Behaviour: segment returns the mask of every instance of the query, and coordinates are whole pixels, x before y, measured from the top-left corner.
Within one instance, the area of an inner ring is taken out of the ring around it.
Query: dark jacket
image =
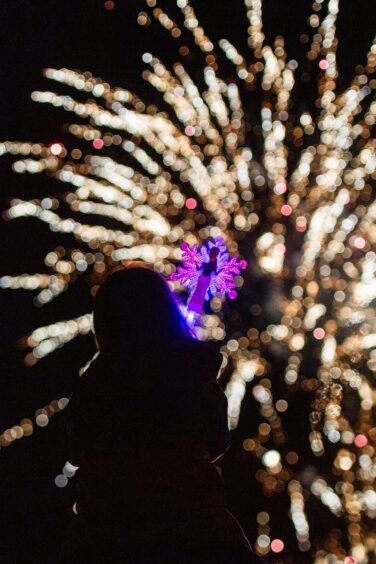
[[[213,463],[229,446],[229,434],[227,424],[227,400],[216,379],[221,363],[221,355],[205,343],[185,340],[170,344],[167,349],[140,352],[131,363],[125,354],[100,353],[80,379],[69,405],[71,424],[68,460],[77,466],[78,514],[62,552],[74,554],[85,549],[86,542],[97,555],[107,545],[105,551],[114,550],[117,554],[134,553],[147,547],[154,553],[175,548],[190,550],[213,543],[250,547],[237,521],[226,511],[223,484]],[[115,556],[107,562],[118,562]],[[76,560],[62,559],[68,563]]]

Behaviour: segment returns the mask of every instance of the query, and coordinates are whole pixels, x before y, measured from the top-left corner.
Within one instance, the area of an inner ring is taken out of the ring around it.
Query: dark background
[[[138,12],[146,7],[141,0],[115,0],[114,10],[105,10],[103,0],[0,0],[0,75],[1,93],[0,116],[0,139],[51,142],[65,137],[61,126],[72,118],[59,109],[33,103],[30,99],[31,90],[46,89],[63,92],[65,88],[42,77],[41,70],[47,66],[87,69],[111,83],[134,90],[146,101],[160,101],[142,79],[141,53],[148,51],[170,64],[179,58],[176,50],[180,44],[170,38],[169,33],[154,22],[148,28],[140,28],[136,22]],[[2,479],[0,562],[52,562],[71,513],[70,494],[57,489],[53,483],[54,476],[61,471],[56,465],[62,433],[62,420],[57,414],[45,429],[36,429],[32,437],[23,439],[0,451]],[[1,429],[18,423],[21,417],[32,417],[35,410],[54,399],[69,394],[78,369],[93,352],[93,344],[89,338],[82,336],[30,369],[23,365],[23,353],[17,345],[19,339],[35,327],[84,313],[90,309],[90,300],[85,282],[79,282],[55,301],[41,309],[33,307],[31,293],[19,291],[0,291],[1,325],[0,329]],[[44,271],[43,259],[47,251],[63,241],[36,220],[24,218],[1,224],[0,275]],[[339,41],[338,60],[340,74],[339,89],[345,87],[351,79],[355,65],[363,62],[373,37],[376,9],[374,0],[343,0],[337,24]],[[264,0],[264,29],[267,44],[272,44],[275,35],[285,35],[288,56],[303,62],[306,49],[299,41],[300,34],[312,32],[305,21],[312,12],[309,0]],[[243,2],[239,0],[192,1],[201,23],[214,43],[224,36],[233,42],[243,54],[247,54],[246,37],[247,21]],[[255,516],[252,511],[252,463],[234,448],[224,463],[228,481],[230,504],[252,537],[255,533]],[[11,172],[12,159],[6,156],[0,159],[0,210],[6,209],[11,197],[29,198],[49,195],[60,188],[46,177],[17,175]],[[203,61],[187,32],[185,36],[193,54],[187,63],[191,75],[198,80]],[[300,90],[301,104],[315,95],[315,80]],[[178,22],[182,21],[172,1],[163,1],[159,4]],[[223,78],[233,75],[233,69],[224,62]],[[284,512],[279,523],[279,530],[283,531],[288,518]],[[289,540],[293,551],[294,534]],[[301,554],[298,562],[303,562],[305,557]]]

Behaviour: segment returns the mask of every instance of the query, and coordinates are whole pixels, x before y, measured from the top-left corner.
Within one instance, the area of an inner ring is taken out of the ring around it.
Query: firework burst
[[[37,218],[68,242],[45,255],[47,272],[0,277],[1,288],[32,290],[38,307],[54,300],[81,276],[86,277],[94,294],[103,276],[123,261],[142,259],[170,278],[181,258],[180,244],[200,246],[207,238],[222,238],[231,254],[246,258],[251,266],[235,278],[236,288],[242,288],[239,300],[226,304],[220,292],[214,295],[198,329],[200,338],[221,341],[231,429],[237,428],[244,394],[254,396],[262,422],[254,434],[244,439],[243,448],[259,462],[257,478],[266,497],[286,495],[299,554],[310,553],[317,563],[329,562],[330,554],[341,563],[349,553],[361,563],[372,560],[375,535],[369,521],[376,516],[376,500],[374,492],[376,428],[373,424],[376,329],[372,303],[376,296],[375,233],[376,204],[371,201],[371,183],[376,170],[375,142],[370,133],[376,118],[375,86],[376,42],[348,88],[337,93],[336,32],[338,1],[315,2],[308,22],[315,31],[306,56],[318,66],[317,100],[312,110],[291,112],[298,62],[287,58],[283,38],[277,37],[272,47],[264,44],[261,0],[246,0],[250,54],[247,58],[227,39],[220,40],[219,49],[235,68],[236,80],[221,79],[219,56],[187,0],[178,0],[184,23],[205,60],[202,70],[203,86],[198,86],[180,61],[170,69],[154,55],[145,52],[142,60],[149,67],[142,75],[160,94],[170,109],[168,113],[146,104],[135,94],[123,88],[115,88],[90,74],[64,69],[45,69],[46,78],[79,91],[77,97],[48,90],[31,93],[34,102],[51,104],[77,116],[78,123],[70,123],[69,133],[80,141],[80,148],[55,141],[51,144],[7,141],[0,145],[1,152],[21,156],[13,164],[16,173],[46,173],[61,183],[61,195],[30,201],[13,200],[5,215],[10,221],[25,216]],[[313,395],[309,437],[313,463],[325,454],[329,466],[305,484],[296,468],[298,454],[293,450],[283,423],[289,399],[298,389]],[[82,316],[35,329],[27,338],[26,364],[32,365],[78,335],[91,330],[91,313]],[[326,544],[311,538],[309,500],[315,497],[341,522],[348,539],[335,542],[329,531]],[[178,41],[184,30],[153,0],[148,0],[148,10],[139,14],[139,23],[146,26],[154,17]],[[257,548],[260,554],[282,551],[283,542],[270,536],[259,506]],[[3,447],[32,432],[32,420],[25,420],[0,436]],[[65,400],[36,412],[36,423],[43,427],[53,413],[65,407]],[[249,111],[244,102],[244,93],[255,93],[260,106]],[[261,307],[253,297],[255,283],[265,283]],[[344,395],[353,397],[360,413],[347,413]],[[173,289],[180,291],[176,275]],[[83,152],[83,143],[92,146]]]

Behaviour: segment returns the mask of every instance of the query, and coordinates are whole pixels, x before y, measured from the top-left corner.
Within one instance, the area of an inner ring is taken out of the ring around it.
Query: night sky
[[[160,100],[140,76],[144,67],[141,61],[142,52],[148,51],[170,64],[177,60],[176,46],[167,31],[154,23],[145,29],[137,25],[137,13],[145,7],[141,0],[116,0],[114,9],[106,11],[103,0],[1,0],[0,5],[0,82],[1,86],[0,125],[0,140],[33,140],[48,143],[65,138],[63,124],[69,122],[70,117],[60,109],[34,103],[30,99],[30,91],[40,89],[65,90],[42,77],[42,69],[49,66],[87,70],[115,85],[123,86],[135,91],[145,100]],[[93,343],[82,336],[30,369],[23,366],[23,353],[17,345],[19,339],[35,327],[87,311],[91,307],[87,289],[81,281],[57,300],[38,310],[32,305],[32,293],[17,291],[0,291],[1,324],[0,331],[1,353],[1,372],[0,429],[17,423],[20,418],[32,415],[35,409],[62,395],[68,395],[78,369],[93,352]],[[59,469],[54,468],[54,454],[61,430],[57,415],[46,429],[37,430],[32,437],[1,451],[5,508],[8,514],[0,525],[0,534],[4,533],[4,545],[0,544],[1,562],[52,562],[54,551],[61,540],[69,514],[57,488],[48,486]],[[60,242],[62,238],[50,232],[47,226],[32,219],[23,218],[9,223],[1,222],[0,275],[43,271],[43,259],[47,251]],[[363,62],[373,37],[376,9],[374,0],[342,0],[337,35],[340,41],[338,56],[341,89],[350,82],[355,64]],[[300,60],[305,49],[299,42],[299,35],[308,32],[306,21],[311,11],[311,2],[307,0],[264,0],[264,29],[269,45],[277,34],[285,36],[288,56]],[[215,42],[224,37],[233,42],[241,52],[246,53],[246,21],[243,2],[239,0],[209,0],[201,2],[191,0],[199,19],[211,39]],[[0,157],[0,211],[7,209],[11,197],[30,199],[53,193],[50,180],[43,175],[25,176],[11,173],[12,158]],[[235,511],[245,516],[251,509],[251,491],[242,477],[241,463],[231,462],[231,455],[228,473],[233,479],[232,500]],[[173,2],[162,0],[161,5],[176,21],[181,21]],[[200,56],[196,48],[196,56],[187,63],[193,69]],[[315,81],[302,92],[302,96],[309,96]],[[19,546],[15,549],[15,538]]]

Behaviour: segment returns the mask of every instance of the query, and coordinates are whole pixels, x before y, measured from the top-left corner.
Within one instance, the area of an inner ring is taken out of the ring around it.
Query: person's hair
[[[116,271],[107,277],[97,292],[94,303],[94,330],[101,351],[128,352],[134,349],[139,350],[163,346],[176,339],[183,338],[192,338],[191,331],[181,312],[173,294],[163,277],[140,263]]]

